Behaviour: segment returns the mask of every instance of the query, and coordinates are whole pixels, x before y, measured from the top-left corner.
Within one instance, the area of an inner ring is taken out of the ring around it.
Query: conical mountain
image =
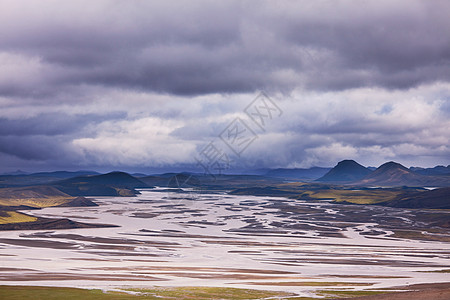
[[[344,160],[339,163],[321,178],[317,179],[317,181],[328,182],[347,182],[360,180],[372,172],[371,170],[361,165],[353,160]]]
[[[356,183],[364,185],[387,186],[420,186],[429,184],[433,185],[434,181],[432,176],[426,176],[418,174],[412,171],[400,164],[392,161],[384,164],[358,182]],[[441,183],[436,182],[437,186]]]

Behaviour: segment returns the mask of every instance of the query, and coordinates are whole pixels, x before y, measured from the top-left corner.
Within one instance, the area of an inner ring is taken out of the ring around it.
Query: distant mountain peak
[[[348,159],[347,159],[345,160],[343,160],[337,163],[339,164],[336,165],[344,164],[349,164],[347,163],[356,164],[360,165],[354,160]]]
[[[406,170],[410,170],[401,164],[393,161],[389,161],[381,165],[378,169],[385,169],[394,168],[398,168]]]
[[[401,164],[396,162],[391,161],[383,164],[374,171],[371,175],[372,177],[376,177],[380,174],[399,174],[397,175],[404,174],[413,174],[414,176],[414,172],[410,170]]]

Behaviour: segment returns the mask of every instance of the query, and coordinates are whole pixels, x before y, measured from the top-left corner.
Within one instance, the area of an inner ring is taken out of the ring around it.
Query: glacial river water
[[[384,228],[373,216],[387,216],[396,222],[408,225],[410,214],[407,210],[333,204],[326,202],[311,202],[274,197],[236,196],[223,193],[184,194],[155,189],[143,191],[136,197],[101,197],[93,198],[99,207],[55,208],[27,211],[31,214],[44,217],[66,217],[79,222],[116,224],[120,227],[88,229],[10,231],[0,232],[0,277],[2,284],[17,285],[66,286],[109,289],[127,287],[174,286],[222,286],[295,292],[306,297],[318,289],[338,289],[342,290],[381,289],[418,283],[450,282],[450,273],[431,272],[450,268],[450,243],[392,238],[392,230]]]

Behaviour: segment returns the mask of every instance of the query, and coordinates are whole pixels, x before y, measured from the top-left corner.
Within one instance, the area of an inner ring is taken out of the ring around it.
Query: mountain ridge
[[[354,184],[368,186],[372,185],[375,186],[450,186],[450,178],[446,178],[445,176],[434,176],[422,175],[414,172],[402,165],[395,162],[391,161],[383,164],[370,174],[358,181],[354,182]]]

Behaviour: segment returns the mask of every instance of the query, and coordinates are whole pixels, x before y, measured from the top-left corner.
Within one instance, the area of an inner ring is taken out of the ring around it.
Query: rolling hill
[[[63,192],[52,186],[32,186],[28,187],[24,187],[6,188],[0,189],[0,204],[1,210],[11,210],[24,209],[28,207],[37,208],[59,206],[96,206],[98,205],[88,199],[81,197],[74,197]]]
[[[5,230],[36,230],[59,229],[82,228],[93,228],[110,227],[116,225],[100,224],[91,224],[78,222],[68,219],[60,219],[36,217],[18,211],[25,210],[38,209],[48,207],[75,207],[98,206],[97,204],[90,200],[83,197],[74,197],[67,194],[52,186],[30,186],[26,187],[22,187],[4,188],[0,189],[0,231]]]

